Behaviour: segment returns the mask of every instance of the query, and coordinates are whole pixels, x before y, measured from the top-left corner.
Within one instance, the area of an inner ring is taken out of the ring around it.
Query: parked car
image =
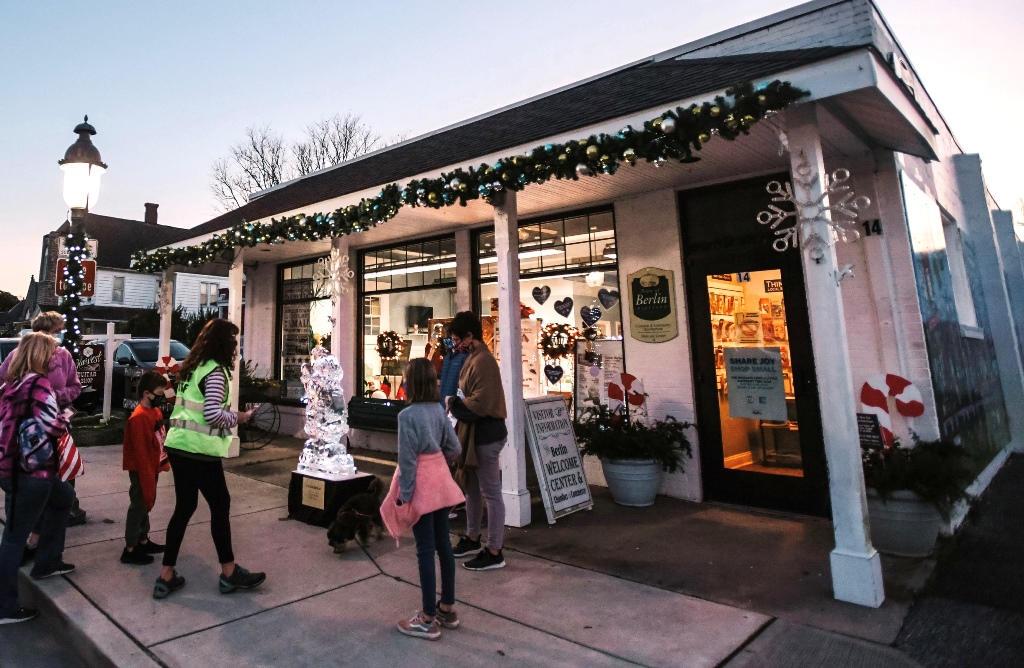
[[[73,403],[76,409],[83,412],[90,412],[98,407],[102,405],[102,393],[92,389],[85,389]],[[0,338],[0,364],[17,348],[21,338]]]
[[[122,343],[114,352],[113,371],[112,405],[133,408],[137,402],[134,393],[126,389],[126,377],[129,382],[141,376],[143,371],[154,368],[158,361],[159,340],[155,338],[133,338]],[[170,356],[179,363],[185,359],[190,349],[175,339],[170,341]]]

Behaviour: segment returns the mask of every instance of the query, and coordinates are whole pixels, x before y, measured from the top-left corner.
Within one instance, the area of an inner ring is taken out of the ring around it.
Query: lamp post
[[[79,233],[83,231],[84,222],[90,206],[95,205],[99,195],[100,178],[107,166],[101,159],[100,153],[91,140],[91,136],[97,134],[95,129],[89,122],[86,115],[84,121],[73,129],[80,136],[67,150],[63,159],[58,163],[64,173],[63,196],[67,205],[71,210],[72,232]]]

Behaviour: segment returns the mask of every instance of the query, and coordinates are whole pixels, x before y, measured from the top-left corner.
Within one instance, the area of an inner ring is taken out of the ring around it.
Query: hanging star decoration
[[[784,252],[790,247],[797,248],[802,243],[816,262],[820,261],[831,244],[840,239],[845,242],[857,240],[860,235],[856,228],[858,211],[870,206],[870,199],[864,196],[855,196],[850,185],[845,184],[851,177],[848,169],[840,168],[824,176],[822,194],[817,198],[796,196],[790,183],[770,182],[765,189],[773,196],[772,202],[787,202],[793,204],[794,210],[787,211],[774,204],[768,206],[769,210],[760,212],[756,217],[759,223],[770,227],[778,238],[772,244],[775,251]],[[793,182],[807,194],[820,177],[813,173],[805,155],[801,150],[801,159],[794,171]],[[823,222],[828,226],[831,239],[827,239],[814,229],[814,222]],[[783,225],[791,218],[789,226]]]

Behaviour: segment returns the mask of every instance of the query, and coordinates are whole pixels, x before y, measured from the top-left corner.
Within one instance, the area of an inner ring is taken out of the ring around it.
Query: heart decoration
[[[604,308],[609,309],[618,301],[620,296],[618,290],[608,290],[603,288],[598,291],[598,298]]]
[[[572,311],[573,307],[573,301],[571,297],[567,297],[563,299],[556,301],[553,306],[555,311],[560,315],[564,317],[568,317]]]
[[[592,327],[602,316],[602,310],[596,306],[585,306],[580,309],[580,315],[583,321],[588,327]]]
[[[564,371],[560,366],[549,365],[545,365],[544,372],[550,383],[555,384],[562,378]]]
[[[543,305],[549,297],[551,293],[550,287],[546,286],[540,286],[538,287],[534,287],[531,294],[537,303]]]

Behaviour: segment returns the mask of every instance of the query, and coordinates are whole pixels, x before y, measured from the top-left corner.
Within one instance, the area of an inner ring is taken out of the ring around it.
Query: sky
[[[209,190],[209,169],[250,126],[266,124],[290,138],[298,138],[306,125],[338,113],[356,113],[386,136],[419,135],[798,4],[792,0],[733,0],[729,3],[663,2],[652,5],[608,0],[520,0],[504,3],[293,0],[289,2],[182,0],[174,3],[52,0],[0,3],[0,209],[0,288],[22,297],[39,265],[41,237],[64,222],[67,212],[61,196],[62,173],[56,163],[76,137],[71,130],[87,114],[99,133],[93,139],[108,166],[94,213],[142,220],[145,202],[159,203],[159,223],[190,228],[218,214],[217,204]],[[1019,221],[1024,186],[1018,166],[1024,147],[1019,110],[1024,109],[1024,42],[1024,3],[1019,0],[974,0],[968,7],[951,0],[876,0],[879,7],[964,150],[981,155],[988,185],[1002,209],[1013,209]]]

